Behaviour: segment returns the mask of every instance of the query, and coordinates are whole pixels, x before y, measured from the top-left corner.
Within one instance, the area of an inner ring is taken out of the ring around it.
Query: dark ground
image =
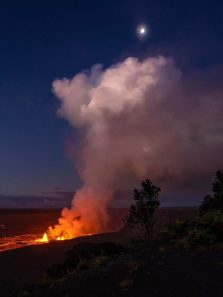
[[[47,291],[37,296],[98,296],[148,296],[149,292],[151,296],[174,296],[178,297],[183,296],[212,296],[203,294],[209,290],[206,286],[210,287],[215,294],[213,296],[223,296],[218,294],[216,290],[221,289],[219,281],[223,281],[223,255],[221,251],[208,251],[194,255],[195,254],[181,252],[180,253],[174,251],[166,253],[164,262],[162,253],[155,256],[153,251],[147,250],[131,256],[132,258],[125,256],[113,261],[106,268],[93,273],[87,272],[79,276],[72,276],[61,283],[55,285],[55,287],[50,289],[53,295]],[[121,242],[126,242],[129,236],[128,232],[123,230],[119,232],[102,234],[65,241],[23,248],[0,253],[0,297],[7,297],[17,290],[31,284],[35,284],[41,282],[44,277],[45,271],[55,263],[59,263],[64,260],[64,253],[74,245],[83,242],[104,242],[108,241]],[[164,224],[175,220],[180,217],[186,217],[190,216],[194,213],[195,209],[159,209],[157,216],[157,221],[156,232],[158,233]],[[42,219],[39,225],[44,231],[46,222]],[[115,222],[115,216],[121,221],[121,214],[113,214],[112,218]],[[27,221],[30,221],[33,215],[27,215]],[[136,275],[130,272],[135,269],[134,266],[139,267],[135,271]],[[19,224],[15,220],[14,225]],[[199,294],[195,295],[197,289]]]
[[[14,296],[45,297],[69,297],[73,296],[84,297],[123,297],[127,296],[138,297],[210,297],[223,297],[223,256],[222,249],[189,252],[179,250],[161,251],[151,248],[145,248],[137,252],[121,256],[107,264],[103,268],[86,270],[80,273],[74,273],[70,275],[65,279],[36,286],[29,287]]]

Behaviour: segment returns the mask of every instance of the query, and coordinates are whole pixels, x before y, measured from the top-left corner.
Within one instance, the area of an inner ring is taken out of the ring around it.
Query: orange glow
[[[100,187],[94,188],[88,187],[86,186],[76,191],[75,196],[71,208],[64,208],[61,213],[61,217],[58,219],[58,223],[53,226],[49,226],[46,232],[50,241],[61,240],[65,240],[72,239],[77,237],[86,236],[103,232],[106,225],[108,221],[107,204],[112,198],[112,192]]]
[[[44,233],[43,237],[39,239],[36,239],[36,242],[46,243],[50,242],[49,241],[48,237],[46,233]]]
[[[58,236],[56,239],[56,240],[61,241],[61,240],[65,240],[66,239],[62,236]]]
[[[62,241],[84,236],[90,236],[94,234],[102,233],[108,221],[108,215],[106,205],[106,203],[112,199],[112,193],[100,187],[96,189],[93,189],[89,187],[84,187],[75,192],[75,198],[71,208],[64,208],[61,213],[61,217],[58,219],[58,223],[53,226],[49,226],[47,230],[42,239],[39,239],[38,242],[43,242]]]

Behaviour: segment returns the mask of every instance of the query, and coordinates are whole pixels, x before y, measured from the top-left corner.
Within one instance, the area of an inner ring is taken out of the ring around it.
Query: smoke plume
[[[222,88],[218,85],[202,83],[206,78],[199,74],[191,79],[186,78],[177,67],[172,59],[159,56],[140,61],[131,57],[120,63],[103,70],[101,65],[93,66],[89,72],[83,72],[76,75],[71,79],[58,79],[53,82],[53,92],[59,99],[61,104],[58,113],[62,117],[66,119],[73,127],[79,130],[81,137],[81,155],[78,170],[84,185],[75,193],[70,209],[64,209],[58,225],[50,229],[52,236],[64,235],[68,238],[80,235],[101,231],[106,225],[108,218],[106,209],[115,189],[128,186],[130,182],[148,177],[164,185],[164,189],[170,187],[174,183],[186,188],[191,180],[213,173],[222,161],[223,140],[222,135],[223,130],[222,113],[223,102],[222,97]]]

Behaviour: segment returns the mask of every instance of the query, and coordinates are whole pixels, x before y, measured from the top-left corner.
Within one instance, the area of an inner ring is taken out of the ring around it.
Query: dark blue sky
[[[76,73],[97,63],[101,63],[106,66],[117,62],[128,56],[145,57],[149,55],[163,54],[173,57],[180,68],[187,74],[196,69],[201,70],[223,64],[223,4],[219,1],[174,1],[118,0],[46,1],[13,1],[1,1],[0,8],[0,133],[0,195],[5,196],[38,195],[44,192],[51,192],[55,190],[70,191],[78,185],[78,179],[66,148],[71,138],[74,142],[78,140],[75,131],[69,127],[66,121],[57,117],[56,113],[58,102],[51,92],[52,81],[59,77],[71,77]],[[142,42],[137,37],[135,33],[136,28],[139,23],[146,23],[151,29],[151,36]]]

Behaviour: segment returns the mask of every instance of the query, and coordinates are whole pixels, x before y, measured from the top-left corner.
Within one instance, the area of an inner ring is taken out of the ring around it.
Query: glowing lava
[[[66,239],[62,236],[58,236],[56,239],[56,240],[61,241],[61,240],[65,240]]]
[[[49,241],[48,237],[46,233],[44,233],[43,237],[39,239],[36,239],[36,242],[46,243],[50,242]]]

